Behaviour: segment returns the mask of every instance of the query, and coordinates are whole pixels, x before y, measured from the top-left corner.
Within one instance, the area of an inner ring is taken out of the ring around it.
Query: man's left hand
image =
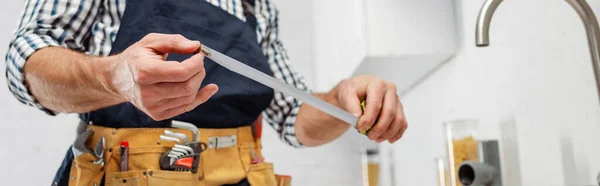
[[[391,143],[393,143],[401,138],[407,128],[407,124],[402,105],[397,94],[397,88],[393,83],[385,81],[376,77],[363,75],[342,81],[336,88],[329,93],[332,97],[336,97],[341,107],[359,118],[357,125],[357,129],[361,132],[368,131],[367,135],[370,139],[379,143],[387,139]],[[365,110],[363,114],[361,106],[362,100],[366,100]]]

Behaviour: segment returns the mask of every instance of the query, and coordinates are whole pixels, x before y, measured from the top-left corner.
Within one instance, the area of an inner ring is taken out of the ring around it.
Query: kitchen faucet
[[[600,99],[600,28],[596,17],[593,11],[589,5],[585,0],[566,0],[578,14],[582,21],[586,31],[588,42],[590,55],[591,55],[597,93]],[[487,0],[484,4],[479,13],[476,25],[476,46],[481,47],[489,46],[489,31],[491,19],[496,9],[503,0]],[[597,181],[600,186],[600,171],[597,177]]]
[[[594,71],[598,96],[600,97],[600,28],[596,17],[593,11],[585,0],[566,0],[576,12],[577,12],[583,23],[587,34],[588,43]],[[476,25],[476,46],[481,47],[485,47],[489,45],[489,31],[491,19],[497,7],[504,0],[487,0],[484,4],[479,13]]]

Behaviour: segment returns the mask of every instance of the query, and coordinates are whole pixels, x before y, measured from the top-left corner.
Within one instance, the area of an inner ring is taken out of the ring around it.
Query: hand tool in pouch
[[[103,136],[100,141],[96,144],[94,150],[93,148],[94,153],[86,147],[86,144],[90,136],[94,134],[93,130],[89,129],[88,129],[83,132],[78,134],[75,141],[72,146],[72,151],[75,159],[76,158],[83,154],[84,154],[88,153],[92,155],[97,159],[92,163],[96,164],[100,164],[98,165],[104,166],[103,155],[105,141]]]
[[[175,128],[184,129],[192,131],[192,141],[190,141],[185,134],[181,133],[174,132],[169,130],[165,130],[164,135],[160,135],[160,140],[177,142],[170,151],[164,153],[161,157],[159,161],[160,166],[161,170],[182,171],[189,171],[193,173],[197,172],[201,152],[207,149],[207,144],[198,141],[198,129],[195,125],[187,123],[176,121],[172,121],[172,127]]]
[[[129,145],[128,141],[122,141],[120,144],[120,166],[121,172],[125,172],[128,171],[128,167],[129,149]]]
[[[105,143],[105,138],[103,137],[102,136],[96,145],[94,149],[94,155],[96,156],[97,160],[92,163],[96,164],[100,164],[98,165],[104,166],[103,155],[104,155]]]
[[[256,152],[254,150],[254,148],[253,148],[251,143],[249,143],[249,147],[251,154],[251,164],[257,164],[263,162],[263,159],[262,158],[257,156]]]
[[[249,66],[232,58],[210,48],[202,44],[196,53],[202,52],[207,57],[211,59],[218,64],[232,71],[262,84],[282,93],[292,96],[316,108],[349,124],[356,129],[358,118],[355,116],[337,107],[311,95],[290,85],[280,81]],[[365,134],[366,132],[360,132]]]
[[[89,137],[89,136],[93,134],[93,131],[90,129],[87,130],[79,134],[73,144],[72,149],[73,154],[75,158],[83,154],[88,153],[92,154],[92,152],[86,147],[86,143]]]

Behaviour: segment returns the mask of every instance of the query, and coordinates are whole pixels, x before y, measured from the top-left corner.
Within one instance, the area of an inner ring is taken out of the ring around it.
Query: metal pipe
[[[589,5],[585,0],[566,0],[578,14],[585,28],[587,36],[590,53],[591,56],[598,97],[600,98],[600,28],[597,19],[593,11]],[[496,9],[503,0],[487,0],[484,4],[479,13],[476,28],[476,46],[481,47],[489,46],[489,29],[492,17]]]
[[[478,146],[477,148],[479,161],[466,161],[462,162],[459,166],[457,175],[458,179],[462,185],[467,186],[503,186],[502,177],[502,171],[500,154],[499,141],[495,140],[483,140],[478,142]]]
[[[597,92],[600,98],[600,45],[599,47],[600,41],[600,30],[598,22],[596,16],[591,8],[588,3],[584,0],[566,0],[573,8],[577,12],[581,19],[584,25],[587,35],[589,48],[592,60],[593,69],[594,71],[597,89]]]
[[[463,186],[502,186],[501,182],[499,183],[493,183],[499,180],[497,175],[500,171],[496,168],[486,163],[477,162],[473,161],[465,161],[461,163],[458,169],[458,178],[460,182]]]
[[[489,31],[491,20],[496,9],[503,0],[487,0],[484,4],[480,11],[477,22],[476,31],[476,45],[480,47],[484,47],[489,45]]]

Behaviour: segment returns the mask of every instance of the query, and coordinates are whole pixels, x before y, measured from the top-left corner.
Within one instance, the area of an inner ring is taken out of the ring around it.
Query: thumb
[[[143,38],[144,43],[147,43],[146,46],[159,52],[165,54],[171,53],[186,54],[190,54],[197,50],[202,44],[198,41],[193,41],[188,39],[181,35],[177,34],[150,34]]]

